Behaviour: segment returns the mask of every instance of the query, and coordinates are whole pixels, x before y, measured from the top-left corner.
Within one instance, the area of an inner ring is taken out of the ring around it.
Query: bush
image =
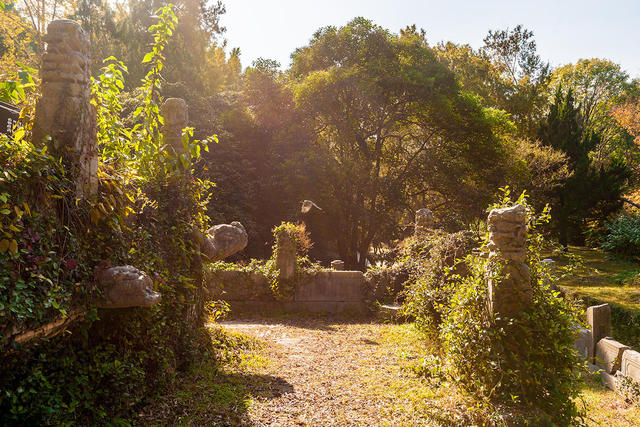
[[[440,324],[444,313],[449,304],[451,297],[459,285],[459,276],[467,274],[466,265],[462,260],[477,246],[477,242],[469,232],[448,233],[440,230],[432,230],[425,235],[413,237],[406,244],[407,260],[405,264],[410,269],[410,278],[405,282],[402,294],[405,298],[403,305],[404,313],[415,318],[418,325],[425,330],[435,331]]]
[[[640,215],[621,214],[612,222],[606,225],[607,233],[601,244],[601,248],[606,251],[625,257],[636,257],[640,256]]]
[[[487,308],[487,280],[500,280],[499,273],[487,273],[487,256],[469,255],[465,261],[470,274],[460,279],[460,285],[452,297],[440,331],[449,375],[462,390],[478,400],[525,409],[524,419],[537,425],[544,424],[569,425],[583,422],[583,414],[578,410],[575,399],[578,395],[579,371],[581,365],[573,348],[574,336],[573,329],[578,320],[578,309],[551,289],[552,278],[539,259],[544,238],[538,233],[539,226],[548,220],[548,212],[544,211],[540,218],[529,214],[528,247],[527,262],[530,268],[533,292],[533,301],[530,309],[511,319],[499,319],[490,315]],[[513,203],[507,196],[500,205],[507,206]],[[527,204],[522,196],[517,203]]]

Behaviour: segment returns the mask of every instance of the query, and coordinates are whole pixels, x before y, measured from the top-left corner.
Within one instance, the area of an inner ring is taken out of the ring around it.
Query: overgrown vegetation
[[[530,270],[533,295],[531,306],[514,318],[501,319],[488,311],[487,286],[489,280],[501,280],[500,269],[488,268],[489,259],[486,239],[479,252],[468,254],[463,261],[465,268],[430,269],[427,275],[410,287],[407,308],[429,334],[437,336],[441,341],[441,354],[422,371],[425,375],[452,381],[475,400],[486,404],[518,408],[520,422],[566,424],[581,423],[583,415],[575,400],[579,393],[578,382],[581,363],[573,349],[574,335],[573,328],[579,317],[579,310],[570,301],[563,298],[552,288],[555,278],[540,261],[544,240],[540,229],[549,219],[548,208],[536,216],[523,195],[513,202],[507,189],[504,197],[491,208],[509,206],[515,203],[523,204],[528,211],[527,262]]]
[[[206,355],[214,357],[210,340],[203,326],[205,315],[202,297],[202,274],[198,247],[189,239],[194,226],[202,229],[207,226],[206,205],[210,183],[193,177],[193,165],[205,143],[189,140],[190,130],[185,132],[185,155],[166,151],[159,129],[160,75],[162,52],[177,20],[170,7],[158,10],[159,22],[149,29],[155,33],[156,44],[145,60],[153,64],[144,82],[135,127],[125,128],[118,117],[117,96],[125,69],[115,61],[107,65],[94,90],[98,109],[99,142],[104,155],[100,170],[100,189],[95,199],[76,199],[72,177],[64,163],[50,155],[41,141],[28,141],[24,131],[18,130],[12,138],[2,137],[0,194],[2,198],[2,232],[8,243],[2,243],[0,275],[2,287],[1,314],[3,355],[0,412],[3,423],[15,422],[41,424],[106,422],[130,417],[148,397],[173,381],[176,374]],[[93,283],[93,269],[99,265],[130,264],[148,272],[154,278],[155,286],[162,294],[162,303],[147,309],[96,310],[94,306],[100,294]],[[15,355],[7,354],[6,345],[12,334],[76,312],[86,310],[86,321],[75,326],[69,336],[21,348],[14,342]]]
[[[640,217],[637,215],[632,215],[622,214],[606,226],[607,233],[601,244],[602,249],[622,257],[633,258],[640,256]]]
[[[21,122],[10,137],[0,135],[0,409],[0,423],[55,424],[127,423],[154,393],[169,385],[194,362],[209,356],[212,371],[234,341],[206,335],[204,321],[225,316],[228,305],[206,300],[238,294],[290,301],[297,285],[335,259],[345,260],[346,267],[364,271],[373,259],[371,250],[396,246],[382,265],[367,272],[370,302],[403,302],[404,311],[443,348],[425,363],[421,372],[435,382],[455,382],[481,406],[482,422],[496,420],[482,411],[500,413],[503,406],[514,412],[539,413],[530,423],[580,423],[570,328],[578,312],[553,292],[554,279],[539,262],[543,231],[565,247],[570,243],[597,244],[612,254],[635,260],[640,250],[638,217],[620,214],[624,193],[635,186],[640,162],[640,85],[612,61],[592,58],[553,69],[538,53],[533,33],[521,26],[489,31],[480,49],[445,41],[435,46],[416,25],[393,32],[359,16],[339,27],[322,27],[293,54],[290,68],[261,57],[243,71],[239,49],[227,49],[221,19],[226,11],[223,3],[199,0],[131,0],[126,2],[58,0],[0,0],[0,100],[21,106]],[[92,102],[98,112],[99,188],[95,198],[77,199],[74,168],[61,152],[50,153],[51,141],[31,141],[30,135],[47,23],[62,16],[79,21],[91,42]],[[485,230],[485,208],[499,187],[507,185],[531,195],[528,262],[535,290],[531,310],[510,322],[491,318],[486,312],[486,247],[476,248]],[[101,292],[93,284],[94,268],[131,263],[151,275],[163,301],[152,308],[106,311],[95,308]],[[238,219],[245,225],[250,246],[231,263],[219,262],[204,268],[191,232]],[[633,297],[639,278],[635,267],[615,275],[616,290],[581,285],[574,288],[600,302],[613,301],[614,331],[638,338],[640,323]],[[167,147],[159,108],[165,97],[183,97],[189,106],[190,126],[183,131],[182,147]],[[13,339],[21,332],[76,315],[85,318],[62,337],[21,345]],[[440,230],[407,238],[416,208],[431,207]],[[276,260],[295,250],[294,276],[284,280]],[[232,390],[234,404],[247,409],[242,387]],[[576,268],[564,270],[565,279],[589,280]],[[313,210],[300,212],[300,200],[314,199]],[[471,409],[456,420],[467,423],[476,413]],[[220,289],[204,289],[203,280],[221,285]],[[210,383],[220,378],[214,371]]]
[[[217,298],[229,298],[232,294],[235,298],[251,300],[262,297],[267,300],[290,301],[295,293],[296,286],[324,268],[317,263],[311,262],[306,254],[312,245],[304,225],[284,222],[273,229],[274,240],[272,256],[269,260],[252,259],[247,263],[237,264],[220,261],[206,266],[206,279],[212,294]],[[293,277],[289,279],[283,279],[279,270],[277,260],[280,253],[285,252],[284,256],[293,258],[295,250],[295,271]],[[224,272],[233,272],[229,277]]]

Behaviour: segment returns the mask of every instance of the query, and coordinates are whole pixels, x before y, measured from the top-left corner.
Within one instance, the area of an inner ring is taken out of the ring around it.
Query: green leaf
[[[154,52],[148,52],[144,57],[142,61],[143,64],[146,63],[150,62],[153,58],[154,56]]]

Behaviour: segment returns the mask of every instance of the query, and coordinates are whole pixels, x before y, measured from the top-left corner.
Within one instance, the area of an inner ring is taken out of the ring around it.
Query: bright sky
[[[440,41],[467,43],[477,49],[489,30],[512,28],[519,24],[534,32],[539,54],[554,66],[570,63],[582,58],[607,58],[619,64],[633,77],[640,77],[640,0],[448,0],[342,0],[225,0],[227,14],[222,17],[222,24],[227,27],[226,38],[230,47],[240,47],[243,66],[248,66],[258,57],[276,59],[285,67],[289,66],[291,53],[298,47],[306,46],[317,28],[329,25],[342,26],[356,16],[362,16],[395,33],[406,26],[413,24],[425,29],[429,43],[433,45]]]

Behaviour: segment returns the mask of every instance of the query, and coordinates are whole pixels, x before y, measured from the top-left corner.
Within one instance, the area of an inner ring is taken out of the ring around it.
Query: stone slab
[[[629,349],[629,347],[610,338],[603,338],[597,343],[596,347],[595,356],[596,364],[604,369],[608,374],[613,374],[621,368],[622,358],[624,352]]]
[[[602,305],[591,306],[587,308],[586,312],[587,318],[587,322],[590,328],[592,335],[592,340],[591,351],[589,355],[589,359],[592,360],[595,353],[596,344],[603,338],[610,336],[611,332],[611,317],[610,306],[607,304],[600,304]]]
[[[621,369],[622,374],[627,377],[635,381],[640,382],[640,353],[634,350],[625,350],[622,356]]]
[[[619,384],[617,376],[612,375],[604,371],[603,370],[600,374],[602,383],[611,390],[616,391],[618,390],[618,386]]]
[[[294,301],[299,302],[363,302],[363,288],[365,281],[363,272],[357,271],[324,271],[318,273],[308,281],[299,284],[296,288]]]
[[[575,335],[574,348],[582,359],[587,360],[589,359],[590,349],[592,339],[590,330],[586,328],[576,325],[574,329]]]

